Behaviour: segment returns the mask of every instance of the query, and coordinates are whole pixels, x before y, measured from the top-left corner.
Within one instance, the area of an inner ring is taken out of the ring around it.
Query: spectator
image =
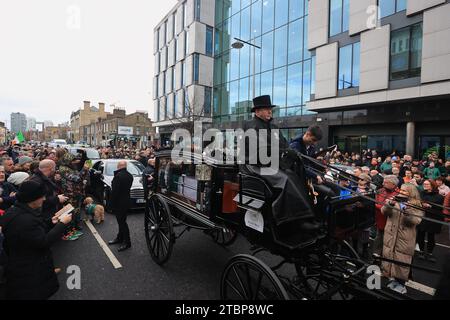
[[[397,167],[393,167],[392,170],[392,174],[396,176],[399,181],[398,187],[402,187],[400,186],[404,184],[404,181],[402,177],[400,177],[400,169]]]
[[[392,161],[391,163],[392,158],[389,156],[387,156],[385,160],[381,165],[380,168],[381,172],[387,174],[391,174],[392,172]]]
[[[46,198],[43,204],[42,209],[42,215],[45,221],[50,225],[50,221],[53,216],[58,210],[68,199],[61,193],[57,193],[57,187],[54,182],[53,179],[55,172],[56,164],[51,160],[41,160],[39,167],[39,171],[29,179],[40,184],[43,189],[44,189]]]
[[[0,164],[4,167],[5,173],[5,178],[8,179],[10,175],[14,172],[14,162],[12,158],[8,157],[6,157],[2,162],[2,164]]]
[[[379,171],[379,167],[378,162],[376,158],[372,158],[370,168],[371,170],[375,170]]]
[[[436,179],[436,183],[438,187],[439,194],[441,194],[444,198],[449,192],[450,194],[450,186],[449,188],[446,184],[445,186],[445,180],[443,177],[439,177]]]
[[[399,197],[396,201],[388,198],[382,209],[382,213],[387,217],[387,223],[385,228],[383,246],[383,258],[388,259],[411,265],[414,254],[416,243],[416,226],[420,223],[423,212],[419,209],[413,208],[421,206],[419,191],[412,184],[405,184],[401,186]],[[405,295],[407,292],[405,285],[409,278],[410,272],[410,267],[397,265],[385,260],[382,264],[383,276],[390,278],[394,278],[394,280],[388,284],[388,288]]]
[[[18,189],[22,183],[30,177],[28,173],[22,172],[15,172],[9,177],[7,181],[13,185],[14,185],[16,189]]]
[[[9,208],[13,205],[16,199],[15,198],[16,189],[12,184],[5,181],[5,170],[3,166],[0,166],[0,210],[6,211]]]
[[[370,174],[372,181],[372,183],[377,187],[375,188],[380,189],[382,187],[383,183],[383,176],[376,170],[371,170]]]
[[[387,220],[385,215],[383,214],[381,210],[385,203],[387,199],[391,199],[395,197],[399,192],[398,185],[398,181],[397,176],[389,175],[384,177],[383,184],[383,188],[379,190],[378,194],[376,196],[375,214],[377,230],[377,234],[376,238],[374,242],[374,253],[381,254],[386,223]]]
[[[407,169],[403,172],[405,172],[405,176],[403,177],[404,183],[410,183],[413,178],[413,174],[411,170],[412,169]]]
[[[423,191],[423,181],[424,181],[423,177],[424,177],[422,172],[418,172],[413,175],[413,179],[409,182],[414,185],[418,188],[418,191],[421,192]]]
[[[33,164],[33,159],[30,157],[27,156],[23,156],[19,158],[18,163],[18,169],[15,171],[27,172],[25,173],[30,173],[30,169],[32,162]]]
[[[427,260],[431,262],[436,262],[436,258],[432,255],[435,245],[435,235],[440,233],[442,228],[442,224],[427,220],[423,220],[420,224],[418,228],[417,242],[418,242],[420,249],[419,258]],[[444,220],[441,207],[444,199],[438,192],[437,185],[433,180],[429,179],[424,181],[423,186],[424,190],[421,193],[421,197],[423,201],[422,205],[426,210],[424,217],[440,221]],[[427,246],[425,249],[425,238],[427,238]]]
[[[5,237],[4,248],[7,255],[6,273],[6,295],[8,300],[43,300],[49,298],[58,290],[59,286],[54,267],[50,246],[58,240],[63,233],[66,225],[71,221],[71,215],[55,216],[51,219],[55,226],[49,233],[40,213],[41,208],[45,198],[45,191],[40,184],[33,181],[26,181],[21,186],[17,195],[18,203],[13,207],[1,218],[0,223]]]
[[[439,169],[435,167],[435,162],[430,162],[428,167],[424,169],[423,174],[424,172],[424,177],[427,179],[431,179],[436,180],[441,175]]]

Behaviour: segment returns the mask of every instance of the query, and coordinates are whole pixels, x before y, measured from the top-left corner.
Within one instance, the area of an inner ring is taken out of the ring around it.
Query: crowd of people
[[[92,206],[90,187],[89,163],[86,153],[73,154],[62,148],[52,148],[45,145],[17,145],[0,148],[0,217],[0,250],[2,254],[0,264],[8,278],[6,291],[10,299],[28,298],[46,299],[56,292],[58,287],[50,247],[57,239],[76,240],[82,235],[82,214],[84,205]],[[355,193],[373,196],[375,204],[375,226],[367,226],[351,239],[355,249],[362,248],[362,256],[368,259],[370,250],[386,259],[382,264],[383,274],[394,280],[389,284],[392,289],[402,293],[406,292],[405,283],[411,276],[411,269],[391,262],[400,261],[410,265],[418,245],[418,257],[433,264],[436,260],[433,254],[436,243],[436,235],[442,231],[442,224],[437,222],[450,221],[450,162],[439,158],[435,152],[420,160],[414,159],[409,155],[399,155],[395,153],[382,157],[374,150],[364,150],[361,154],[326,150],[316,158],[323,163],[336,168],[345,174],[340,174],[337,182],[326,169],[320,174],[312,174],[318,184],[340,186],[331,188],[343,199]],[[96,147],[101,159],[131,159],[139,161],[147,168],[143,177],[150,177],[153,172],[155,146],[142,149],[125,146],[121,148],[107,147]],[[57,213],[68,203],[74,208],[70,215]],[[306,143],[312,145],[318,141],[314,136],[317,132],[311,132]],[[308,146],[302,153],[312,155]],[[370,246],[370,235],[375,239]],[[361,204],[361,209],[370,204]]]
[[[0,147],[0,294],[9,299],[47,299],[57,291],[58,283],[56,275],[60,270],[54,266],[50,248],[57,240],[75,241],[83,235],[81,222],[84,213],[86,218],[94,219],[94,207],[90,185],[90,167],[86,152],[80,151],[75,155],[63,148],[53,148],[46,145],[26,145]],[[97,148],[102,158],[135,159],[147,166],[154,148],[137,149],[133,148]],[[70,204],[73,208],[70,214],[61,210]],[[100,216],[99,224],[105,219]]]

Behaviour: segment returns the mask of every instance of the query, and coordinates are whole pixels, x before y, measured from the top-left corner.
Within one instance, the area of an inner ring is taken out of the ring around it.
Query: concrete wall
[[[199,84],[210,87],[213,87],[213,75],[214,59],[211,57],[203,55],[200,55],[199,60]]]
[[[328,43],[329,25],[329,0],[315,0],[311,1],[308,1],[309,10],[308,25],[308,49],[310,50],[326,44]]]
[[[315,98],[318,99],[333,97],[337,95],[338,62],[338,43],[337,42],[321,47],[316,50],[316,89]]]
[[[387,89],[389,84],[390,38],[390,25],[386,25],[381,28],[368,31],[361,33],[361,49],[360,68],[360,92],[364,92],[378,90]]]
[[[376,26],[377,12],[377,0],[350,0],[350,11],[349,32],[350,36],[361,32],[367,30]]]
[[[433,9],[425,11],[424,15],[423,30],[422,68],[421,81],[423,83],[446,80],[450,79],[450,4],[437,7]]]
[[[446,0],[408,0],[407,5],[407,15],[410,15],[418,13],[424,10],[446,2]]]
[[[201,13],[200,18],[201,22],[205,23],[206,25],[213,26],[215,25],[215,0],[201,0]]]

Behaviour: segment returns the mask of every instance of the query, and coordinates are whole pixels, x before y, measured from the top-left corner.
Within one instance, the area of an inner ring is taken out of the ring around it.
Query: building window
[[[176,91],[177,87],[176,80],[176,67],[175,65],[172,69],[172,90],[175,91]]]
[[[339,70],[338,89],[340,90],[349,88],[358,87],[359,85],[360,58],[360,43],[358,42],[353,44],[340,48],[339,53]]]
[[[174,118],[177,118],[178,116],[179,111],[178,110],[178,94],[176,91],[174,94],[173,100],[174,98],[173,102],[174,114],[173,113]]]
[[[172,17],[172,38],[175,38],[176,32],[176,12],[175,12]]]
[[[194,17],[195,21],[200,21],[201,9],[201,0],[195,0],[195,2],[194,7],[195,5]]]
[[[157,98],[159,97],[159,76],[156,76],[154,82],[154,89],[155,93],[154,97]]]
[[[185,61],[182,61],[181,64],[181,86],[184,87],[185,87],[186,83],[185,79],[186,75],[186,71],[185,66],[186,66]]]
[[[189,103],[189,99],[187,91],[187,89],[185,89],[183,90],[183,94],[184,108],[183,113],[185,117],[190,117],[191,115],[191,111]]]
[[[166,71],[164,71],[163,74],[163,84],[162,88],[163,90],[162,95],[165,95],[166,93]]]
[[[168,25],[168,21],[166,21],[164,25],[165,25],[165,42],[163,43],[167,43],[169,40],[169,32]]]
[[[182,6],[183,8],[183,19],[182,24],[183,28],[186,28],[187,26],[187,9],[186,2],[184,2]]]
[[[168,94],[173,91],[173,69],[172,67],[166,74],[167,78],[166,81],[167,87],[166,91]],[[169,76],[171,76],[172,77],[170,80]]]
[[[204,115],[206,116],[210,116],[211,114],[212,93],[212,88],[208,87],[205,87],[204,107]]]
[[[379,4],[380,16],[382,18],[392,15],[398,12],[406,10],[407,4],[407,0],[379,0]]]
[[[205,51],[206,55],[211,56],[213,55],[213,32],[214,32],[212,27],[207,26],[206,29],[206,47]]]
[[[186,30],[184,36],[185,43],[184,52],[184,57],[187,57],[188,53],[189,45],[189,30]]]
[[[330,27],[329,34],[330,32],[330,37],[347,31],[349,30],[349,0],[330,0],[330,21],[329,23]]]
[[[193,59],[193,81],[194,83],[198,83],[199,79],[199,54],[194,54]]]
[[[421,23],[391,32],[391,48],[390,71],[390,80],[397,80],[420,76],[421,72],[422,48],[422,36],[423,32]]]

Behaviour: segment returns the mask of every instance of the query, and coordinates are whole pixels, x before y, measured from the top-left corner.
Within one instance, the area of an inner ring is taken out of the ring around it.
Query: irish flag
[[[19,133],[16,135],[14,140],[12,141],[13,145],[23,143],[21,142],[25,141],[23,134],[20,130]]]

